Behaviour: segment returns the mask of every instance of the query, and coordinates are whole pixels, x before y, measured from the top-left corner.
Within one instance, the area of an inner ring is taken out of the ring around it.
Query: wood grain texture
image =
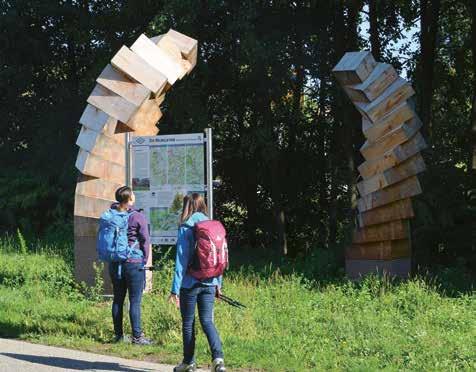
[[[358,226],[363,227],[369,226],[391,221],[405,219],[409,219],[414,217],[414,213],[411,200],[410,198],[406,198],[368,211],[366,212],[357,214]]]
[[[97,108],[103,111],[112,117],[123,122],[127,122],[137,110],[139,108],[137,106],[129,102],[117,94],[102,86],[98,84],[96,85],[89,97],[88,96],[87,102]]]
[[[158,129],[156,125],[162,116],[162,113],[157,103],[156,99],[150,99],[145,101],[141,107],[126,125],[133,130],[135,135],[155,135],[150,133],[157,133]]]
[[[87,217],[94,218],[99,218],[103,212],[110,208],[111,204],[116,201],[112,199],[103,199],[81,195],[75,194],[75,200],[74,215],[77,216]]]
[[[85,175],[80,175],[77,182],[75,194],[95,198],[111,200],[115,200],[115,192],[118,188],[123,186],[125,184],[108,181],[104,179],[89,176]]]
[[[368,77],[363,83],[345,87],[349,98],[354,102],[366,102],[368,103],[374,100],[384,92],[398,77],[398,75],[393,66],[383,63],[377,63],[376,66]]]
[[[138,55],[125,46],[123,46],[111,60],[111,65],[134,80],[140,83],[155,94],[160,94],[167,83],[167,77],[148,63]]]
[[[409,198],[418,195],[422,192],[421,186],[418,180],[417,176],[412,176],[400,182],[362,197],[357,200],[357,206],[360,213],[362,213],[402,199]]]
[[[126,178],[126,168],[118,164],[107,161],[102,158],[88,152],[84,150],[80,149],[78,155],[76,163],[76,167],[82,174],[99,178],[102,178],[109,181],[117,183],[124,183]]]
[[[409,239],[410,235],[410,228],[408,220],[396,220],[394,221],[386,222],[381,224],[369,226],[367,227],[359,228],[354,231],[352,243],[357,244],[372,242],[379,242],[383,241],[405,239]]]
[[[126,164],[126,149],[125,144],[123,145],[118,143],[111,138],[102,134],[84,127],[82,128],[76,142],[79,147],[89,152],[110,162],[125,166]]]
[[[367,51],[363,51],[361,52],[347,52],[341,59],[332,71],[337,80],[343,85],[354,85],[363,83],[368,77],[376,66],[376,62],[371,53]]]

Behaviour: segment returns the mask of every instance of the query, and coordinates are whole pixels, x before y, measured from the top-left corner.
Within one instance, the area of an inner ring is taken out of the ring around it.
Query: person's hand
[[[216,286],[216,291],[215,296],[218,301],[221,299],[221,295],[222,293],[221,288],[220,286]]]
[[[178,308],[180,308],[180,303],[179,296],[175,294],[171,293],[168,298],[168,301],[173,304]]]

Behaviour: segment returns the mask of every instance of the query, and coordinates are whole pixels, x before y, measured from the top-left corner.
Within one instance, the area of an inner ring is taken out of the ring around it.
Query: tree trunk
[[[420,38],[421,48],[420,71],[421,90],[420,99],[420,112],[423,125],[422,130],[423,134],[430,138],[432,133],[432,110],[431,106],[434,87],[433,83],[434,75],[434,61],[436,57],[436,44],[440,10],[440,0],[420,0],[421,24],[421,34]]]
[[[376,60],[381,60],[381,48],[378,27],[378,15],[377,6],[378,0],[369,0],[369,15],[370,33],[370,37],[371,51],[373,55]]]
[[[472,33],[472,38],[471,42],[472,48],[473,70],[473,88],[472,111],[471,116],[470,135],[469,154],[468,165],[468,169],[470,173],[474,173],[476,170],[476,1],[472,0],[471,3],[472,27],[471,29]]]

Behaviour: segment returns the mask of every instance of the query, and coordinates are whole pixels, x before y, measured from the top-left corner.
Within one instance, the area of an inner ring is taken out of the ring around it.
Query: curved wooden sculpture
[[[149,136],[158,134],[157,123],[162,115],[159,105],[164,101],[165,93],[177,80],[181,79],[193,69],[196,63],[198,46],[197,41],[171,29],[165,34],[151,38],[141,35],[130,48],[123,46],[115,55],[96,80],[97,83],[87,101],[87,105],[79,121],[82,127],[76,143],[80,148],[75,167],[81,172],[76,187],[74,213],[75,256],[75,274],[78,281],[83,281],[91,285],[94,281],[93,263],[96,256],[95,247],[99,216],[114,200],[115,190],[126,183],[126,149],[125,132],[131,132],[135,135]],[[103,276],[108,282],[108,275]]]
[[[362,116],[362,128],[366,141],[360,150],[366,161],[358,167],[362,180],[356,185],[361,198],[357,200],[358,216],[358,228],[354,231],[352,246],[346,250],[346,269],[348,277],[355,278],[370,272],[386,272],[391,275],[405,277],[410,271],[411,243],[409,220],[415,216],[410,198],[423,192],[416,175],[425,170],[425,164],[420,153],[427,145],[419,131],[422,123],[407,100],[415,93],[411,85],[404,79],[399,77],[392,65],[376,62],[371,52],[347,52],[333,70],[338,81]]]

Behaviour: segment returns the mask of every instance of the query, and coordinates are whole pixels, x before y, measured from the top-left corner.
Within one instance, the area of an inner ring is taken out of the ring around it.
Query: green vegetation
[[[230,272],[227,277],[225,292],[248,306],[247,310],[241,311],[222,304],[217,304],[216,319],[224,343],[227,361],[230,366],[268,370],[411,370],[418,371],[431,369],[436,371],[471,370],[476,369],[476,295],[468,286],[463,293],[449,287],[445,288],[438,284],[438,280],[420,279],[399,283],[369,277],[360,284],[350,283],[338,278],[325,282],[289,272],[269,265],[259,271],[249,266]],[[181,358],[180,316],[177,310],[166,301],[171,278],[172,262],[166,256],[162,271],[154,273],[154,292],[145,296],[143,307],[143,323],[146,333],[158,343],[154,347],[138,348],[129,344],[115,345],[110,343],[113,334],[110,317],[110,302],[96,299],[95,290],[87,291],[73,281],[69,247],[38,246],[37,252],[27,255],[19,253],[18,239],[5,239],[0,242],[0,337],[18,337],[32,341],[135,358],[174,363]],[[208,364],[208,350],[204,335],[199,331],[197,349],[198,362],[202,365]],[[449,274],[441,281],[449,284]],[[326,261],[323,254],[318,260]]]

